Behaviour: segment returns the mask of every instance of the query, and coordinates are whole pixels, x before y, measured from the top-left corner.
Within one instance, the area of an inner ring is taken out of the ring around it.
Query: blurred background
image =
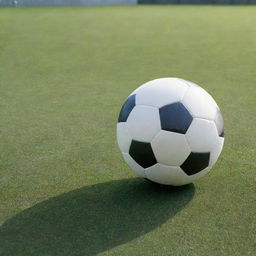
[[[107,5],[126,5],[147,4],[204,4],[231,5],[235,5],[256,4],[256,0],[0,0],[0,6],[84,6]]]

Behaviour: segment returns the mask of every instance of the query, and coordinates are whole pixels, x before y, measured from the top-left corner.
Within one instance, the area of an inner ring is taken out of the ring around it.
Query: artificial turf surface
[[[255,241],[255,181],[256,71],[256,7],[184,6],[139,6],[133,7],[62,8],[0,8],[0,151],[1,155],[0,188],[0,256],[39,256],[142,255],[198,256],[203,255],[252,256],[256,254]],[[226,133],[223,153],[211,172],[193,185],[178,189],[157,187],[136,176],[123,161],[115,140],[115,129],[118,113],[123,102],[130,92],[142,83],[155,78],[171,76],[185,78],[201,85],[215,98],[223,113]]]

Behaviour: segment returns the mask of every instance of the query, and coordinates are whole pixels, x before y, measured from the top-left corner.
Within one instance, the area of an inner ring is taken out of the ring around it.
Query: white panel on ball
[[[212,97],[203,89],[200,87],[192,86],[194,87],[190,87],[182,100],[182,103],[186,106],[189,111],[194,117],[203,118],[211,120],[213,120],[215,117],[218,107],[216,103]]]
[[[128,131],[126,122],[119,122],[121,123],[117,123],[117,131],[116,129],[117,135],[117,140],[120,150],[124,153],[128,153],[131,143],[132,139]]]
[[[157,79],[149,82],[141,86],[136,92],[136,104],[139,105],[148,105],[157,107],[161,107],[165,105],[173,103],[181,100],[185,94],[188,89],[189,88],[187,84],[181,80],[177,78],[160,78],[162,79]]]
[[[146,169],[145,173],[147,178],[151,180],[152,181],[162,184],[169,185],[178,186],[186,184],[191,182],[190,181],[189,176],[186,175],[181,168],[173,166],[169,166],[163,165],[158,163],[158,164]]]
[[[212,167],[216,162],[222,150],[224,143],[224,139],[223,137],[219,137],[218,139],[218,143],[211,151],[210,155],[210,159],[209,166]]]
[[[152,141],[151,143],[154,154],[159,164],[160,163],[165,165],[174,166],[180,166],[186,159],[189,155],[191,151],[186,139],[185,135],[168,131],[161,130],[155,137]]]
[[[150,142],[155,135],[159,132],[161,128],[159,115],[159,111],[156,107],[146,106],[135,106],[135,107],[130,114],[127,120],[127,128],[133,139],[143,142]]]
[[[183,79],[179,79],[181,80],[187,84],[188,85],[194,87],[195,86],[196,87],[200,87],[198,85],[190,81]]]
[[[218,142],[218,134],[216,126],[214,122],[209,120],[204,119],[194,118],[190,126],[185,135],[192,152],[210,152],[211,149],[215,147]]]
[[[123,157],[126,162],[139,176],[146,177],[145,173],[145,169],[136,163],[131,156],[127,153],[122,153]]]

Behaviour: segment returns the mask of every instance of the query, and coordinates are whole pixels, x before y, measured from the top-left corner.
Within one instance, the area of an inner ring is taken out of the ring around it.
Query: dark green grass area
[[[256,254],[255,188],[256,94],[256,7],[168,6],[139,6],[133,7],[62,8],[0,8],[0,168],[0,256],[56,256],[125,255],[220,256],[252,256]],[[226,133],[224,150],[213,170],[205,177],[191,185],[176,189],[156,186],[135,176],[123,161],[115,140],[115,127],[120,107],[127,96],[138,86],[151,79],[170,76],[179,77],[193,81],[204,87],[217,101],[224,115]]]

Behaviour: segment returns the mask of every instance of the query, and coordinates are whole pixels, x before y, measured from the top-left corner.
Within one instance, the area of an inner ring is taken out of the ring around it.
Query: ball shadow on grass
[[[118,245],[123,244],[151,231],[162,224],[182,209],[193,197],[195,190],[193,184],[176,188],[154,184],[139,178],[133,179],[118,180],[85,187],[66,193],[37,204],[30,208],[23,211],[4,223],[0,229],[0,255],[10,256],[39,256],[43,255],[52,256],[77,256],[84,255],[88,256],[96,254],[112,248]]]

